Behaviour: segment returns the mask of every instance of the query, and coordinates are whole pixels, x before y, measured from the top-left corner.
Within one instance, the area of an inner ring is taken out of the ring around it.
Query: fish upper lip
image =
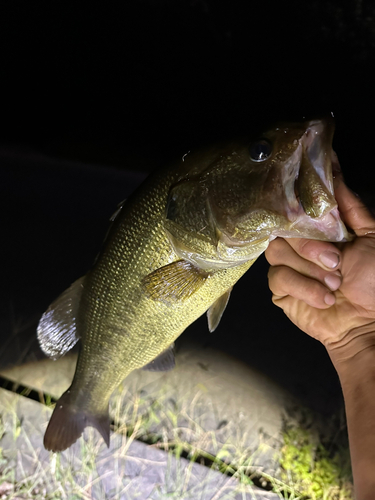
[[[316,142],[316,140],[320,139],[324,136],[327,136],[333,128],[334,124],[326,119],[320,119],[318,120],[314,120],[309,122],[303,135],[300,140],[300,142],[306,150],[310,149],[312,145]]]
[[[316,166],[309,153],[317,143],[322,142],[318,151],[325,150],[325,154],[329,152],[331,157],[332,141],[334,130],[334,120],[330,117],[324,117],[326,118],[311,121],[306,123],[306,129],[299,142],[307,153],[315,169]],[[320,174],[323,182],[325,181]]]

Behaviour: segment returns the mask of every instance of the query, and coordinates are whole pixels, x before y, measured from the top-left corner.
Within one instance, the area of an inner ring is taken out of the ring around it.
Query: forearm
[[[344,360],[337,357],[337,353],[329,353],[339,376],[344,396],[348,429],[353,474],[356,496],[356,500],[373,500],[375,489],[375,348],[370,348],[362,351],[352,358]]]

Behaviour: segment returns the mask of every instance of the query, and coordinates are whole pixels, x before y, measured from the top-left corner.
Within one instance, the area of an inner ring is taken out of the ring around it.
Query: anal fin
[[[154,360],[142,367],[143,370],[156,372],[172,370],[175,366],[174,343],[173,344],[154,359]]]
[[[231,287],[213,303],[207,312],[208,326],[210,332],[212,332],[216,329],[220,322],[222,316],[225,310],[229,300],[230,294],[233,288]]]

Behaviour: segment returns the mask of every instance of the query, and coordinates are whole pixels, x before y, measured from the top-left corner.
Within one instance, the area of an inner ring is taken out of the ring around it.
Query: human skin
[[[289,319],[303,331],[323,343],[337,371],[344,395],[354,482],[357,500],[370,500],[375,498],[375,313],[375,220],[359,198],[346,187],[340,173],[336,173],[335,194],[343,221],[356,235],[353,241],[342,244],[335,244],[313,240],[299,239],[277,239],[271,242],[265,254],[271,266],[268,275],[273,303],[282,309]]]

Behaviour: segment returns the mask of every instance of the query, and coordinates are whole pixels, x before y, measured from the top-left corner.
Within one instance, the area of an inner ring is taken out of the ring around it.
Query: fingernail
[[[340,258],[338,254],[330,251],[327,251],[320,254],[319,259],[325,266],[332,269],[338,266],[339,262],[340,262]]]
[[[338,275],[334,274],[328,274],[324,279],[324,281],[328,287],[329,288],[333,291],[337,290],[340,287],[341,283],[341,279]]]
[[[328,305],[332,306],[335,302],[336,301],[335,296],[331,293],[327,293],[324,298],[324,302]]]

